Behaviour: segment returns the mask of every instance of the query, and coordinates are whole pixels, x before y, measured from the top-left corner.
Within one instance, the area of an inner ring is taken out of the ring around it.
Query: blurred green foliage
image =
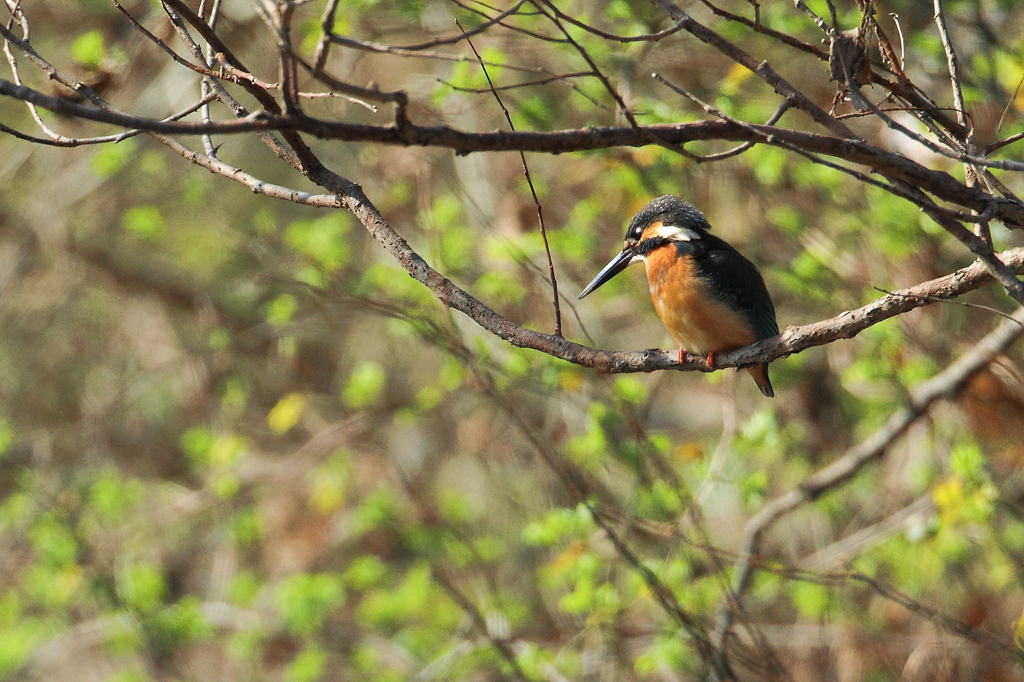
[[[2,139],[0,263],[4,263],[0,373],[0,679],[255,680],[700,679],[707,671],[689,635],[661,599],[668,593],[694,622],[710,628],[725,603],[746,520],[882,426],[918,384],[936,375],[998,321],[990,310],[936,305],[874,326],[856,337],[773,363],[776,401],[766,403],[744,373],[604,376],[506,343],[444,307],[346,212],[313,209],[266,197],[197,168],[143,136],[72,151]],[[938,612],[1024,648],[1021,355],[1019,349],[912,428],[879,463],[787,518],[767,539],[745,602],[743,643],[762,629],[801,679],[824,679],[846,664],[863,679],[900,680],[902,663],[934,640]],[[761,266],[784,327],[831,317],[891,291],[953,271],[971,260],[964,249],[910,203],[777,146],[758,145],[729,160],[707,163],[653,145],[557,155],[527,154],[558,279],[564,336],[604,349],[669,347],[639,268],[630,269],[581,304],[574,296],[620,246],[629,218],[654,195],[678,193],[705,212],[717,233]],[[510,320],[546,333],[554,329],[545,247],[518,154],[455,155],[445,149],[309,141],[328,166],[361,184],[392,225],[434,268]],[[473,37],[517,129],[537,132],[625,124],[622,113],[598,77],[548,78],[600,66],[642,124],[704,120],[705,112],[646,77],[655,70],[731,115],[763,123],[779,104],[764,82],[682,31],[657,42],[614,42],[545,16],[542,5]],[[97,1],[29,11],[36,49],[130,110],[184,109],[199,82],[129,30],[107,3]],[[402,56],[333,46],[326,68],[371,89],[408,91],[413,122],[476,131],[509,128],[465,42],[448,42]],[[978,146],[1022,131],[1020,3],[948,2]],[[391,3],[361,0],[337,4],[333,31],[356,40],[413,47],[486,21],[471,7],[426,0]],[[694,14],[772,66],[826,108],[835,91],[825,64],[742,25]],[[948,83],[945,56],[928,6],[900,1],[883,10],[899,13],[909,72],[919,82]],[[620,36],[664,31],[672,23],[654,4],[558,2],[557,9]],[[225,4],[224,40],[267,81],[277,80],[273,44],[259,16]],[[214,137],[220,158],[268,181],[312,192],[253,137]],[[378,125],[391,124],[392,110],[333,97],[302,99],[311,116]],[[822,34],[792,3],[761,3],[760,23],[817,46]],[[295,4],[293,46],[309,59],[319,42],[324,2]],[[147,25],[171,30],[157,3],[131,7]],[[1004,311],[1007,300],[989,286],[967,300]],[[842,29],[860,24],[856,3],[837,4]],[[992,225],[1000,249],[1020,244],[1019,232]],[[701,140],[686,151],[713,155],[733,145]],[[918,155],[921,162],[961,178],[959,165]],[[44,115],[64,135],[84,135],[78,124]],[[889,599],[850,571],[878,581],[906,599]],[[846,121],[866,138],[879,132],[858,116]],[[29,114],[7,107],[4,120],[30,126]],[[782,123],[803,129],[811,123],[787,111]],[[999,158],[1021,159],[1020,144],[1001,149]],[[1015,193],[1024,191],[1019,177],[999,175]],[[733,3],[730,10],[752,18],[751,4]],[[323,89],[302,72],[300,90]],[[814,0],[809,8],[827,18],[828,4]]]

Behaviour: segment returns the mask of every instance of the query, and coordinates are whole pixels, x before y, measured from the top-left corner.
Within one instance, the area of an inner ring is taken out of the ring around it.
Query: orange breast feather
[[[646,271],[652,298],[656,311],[675,343],[680,347],[692,353],[718,352],[747,345],[756,340],[756,336],[743,318],[713,298],[704,282],[696,276],[696,269],[691,257],[679,257],[676,247],[671,244],[656,249],[646,256]]]

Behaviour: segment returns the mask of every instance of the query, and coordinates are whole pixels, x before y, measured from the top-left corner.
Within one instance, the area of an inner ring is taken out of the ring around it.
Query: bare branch
[[[360,99],[394,103],[404,108],[407,99],[406,93],[399,91],[389,92],[356,86],[342,81],[322,71],[317,71],[314,65],[310,64],[297,55],[293,54],[293,58],[298,66],[300,66],[316,79],[334,91]]]
[[[616,146],[644,146],[652,143],[681,145],[693,141],[713,139],[756,142],[830,155],[867,166],[890,177],[930,192],[946,200],[983,212],[991,210],[987,219],[999,219],[1010,225],[1024,225],[1024,205],[1018,201],[996,198],[975,188],[965,186],[946,173],[929,169],[904,157],[863,142],[756,124],[739,125],[728,122],[711,122],[631,127],[591,128],[550,132],[511,132],[503,131],[471,133],[442,126],[417,126],[408,122],[400,126],[380,126],[324,121],[304,115],[252,114],[247,119],[209,124],[159,121],[83,106],[0,80],[0,94],[31,102],[60,114],[122,126],[126,128],[171,134],[237,133],[258,130],[301,130],[323,139],[377,142],[387,144],[448,147],[461,154],[477,151],[536,151],[558,153],[608,148]],[[955,216],[959,220],[975,220],[965,214]],[[1000,168],[1004,162],[987,162]]]
[[[534,349],[579,365],[611,373],[649,372],[664,369],[710,371],[704,357],[688,356],[684,363],[679,363],[678,352],[653,349],[641,352],[620,352],[591,349],[561,337],[529,330],[503,317],[429,266],[384,219],[357,185],[324,169],[311,175],[317,184],[337,193],[343,206],[354,213],[377,241],[416,279],[427,286],[442,303],[465,314],[483,328],[515,346]],[[736,350],[716,355],[713,369],[749,366],[781,357],[842,338],[849,338],[882,320],[929,303],[932,298],[944,298],[979,286],[991,277],[980,263],[953,274],[882,298],[855,311],[845,312],[835,318],[803,327],[789,328],[779,336]],[[1010,267],[1024,268],[1024,249],[1016,249],[1000,255]]]
[[[1013,320],[1005,321],[952,364],[940,373],[912,390],[907,405],[892,415],[880,429],[831,464],[805,479],[798,487],[766,504],[746,525],[743,548],[735,566],[733,588],[735,595],[742,595],[750,583],[753,571],[752,559],[759,554],[761,541],[771,527],[779,518],[842,485],[868,464],[880,458],[897,439],[938,400],[954,395],[967,380],[990,363],[1024,333],[1024,308],[1019,308],[1013,316]],[[726,608],[721,615],[719,635],[723,640],[731,621],[731,613]]]
[[[1011,136],[995,143],[990,144],[983,148],[983,154],[987,156],[996,151],[1008,145],[1018,141],[1024,138],[1024,132],[1022,132]]]
[[[224,55],[224,61],[245,72],[251,72],[220,39],[212,28],[206,21],[180,0],[161,0],[162,7],[173,9],[192,26],[215,52]],[[304,173],[313,168],[317,168],[322,165],[305,142],[297,132],[284,128],[280,128],[283,137],[292,150],[283,149],[275,150],[278,156],[298,171]],[[259,102],[266,111],[273,115],[282,114],[281,106],[267,90],[253,83],[243,81],[240,85]]]
[[[554,82],[583,77],[596,75],[589,71],[583,71],[556,75],[541,79],[503,86],[494,87],[493,91],[503,91],[517,89],[539,85],[545,85]],[[446,81],[438,81],[456,91],[474,94],[481,94],[491,92],[492,88],[469,88],[455,85]]]
[[[854,104],[860,108],[870,110],[890,128],[913,140],[930,150],[945,157],[957,160],[966,164],[999,168],[1006,170],[1024,171],[1024,163],[1016,162],[995,162],[958,150],[948,149],[917,133],[897,122],[886,114],[861,93],[860,87],[851,74],[850,66],[843,57],[841,60],[846,79],[847,91],[853,98]]]
[[[174,134],[209,134],[278,129],[286,126],[287,117],[269,116],[263,112],[256,112],[242,119],[207,123],[193,123],[177,121],[151,119],[133,116],[108,109],[83,106],[67,100],[44,95],[35,90],[0,79],[0,94],[41,106],[57,114],[125,127],[129,129],[150,132]]]
[[[843,123],[827,113],[773,70],[766,61],[757,62],[748,54],[692,18],[673,4],[670,0],[654,0],[655,4],[663,8],[676,21],[684,25],[685,29],[700,40],[716,48],[735,62],[742,65],[760,77],[784,97],[791,99],[796,106],[829,131],[841,138],[858,139],[856,135]]]
[[[520,150],[519,154],[525,178],[530,189],[537,213],[539,228],[547,259],[555,318],[555,328],[554,333],[557,337],[562,335],[561,314],[557,280],[543,215],[543,209],[536,191],[524,153]],[[514,131],[515,127],[510,114],[497,91],[482,58],[471,41],[467,36],[467,42],[480,64],[493,95],[505,117],[510,129]]]
[[[317,74],[322,71],[326,63],[333,33],[334,18],[339,0],[328,0],[324,11],[321,18],[321,34],[314,52],[313,61],[313,73]]]
[[[213,92],[219,84],[211,78],[203,78],[200,84],[200,93],[205,96]],[[210,135],[203,135],[202,140],[207,156],[215,157],[217,150]],[[213,30],[219,17],[220,0],[214,0],[210,12],[210,17],[208,22]],[[215,58],[212,46],[208,44],[202,54],[204,66],[211,67]],[[210,123],[212,119],[209,106],[204,106],[201,111],[201,117],[204,123]],[[199,15],[205,18],[205,0],[201,5]],[[221,86],[219,98],[226,103],[223,96],[227,94]]]
[[[966,112],[961,83],[961,78],[958,59],[952,45],[946,24],[941,0],[933,0],[934,17],[946,56],[951,83],[954,102],[958,123],[966,128],[967,122]]]
[[[552,8],[552,3],[548,0],[535,0],[534,4],[561,31],[567,43],[571,45],[583,59],[594,74],[598,79],[615,102],[618,107],[618,112],[625,116],[632,128],[638,128],[639,124],[636,120],[634,115],[618,91],[612,84],[608,78],[598,66],[589,53],[578,41],[574,40],[555,13],[550,14],[540,6],[541,1],[548,8]]]
[[[355,40],[344,36],[332,35],[330,40],[336,44],[364,51],[396,55],[401,56],[425,58],[457,62],[470,62],[475,60],[465,55],[409,50],[372,42]],[[497,67],[510,70],[531,73],[547,73],[544,69],[536,67],[526,67],[513,64],[492,62],[488,61],[486,66]]]
[[[738,155],[753,147],[756,142],[746,142],[730,150],[716,154],[704,156],[692,155],[699,162],[710,162],[724,160]],[[786,98],[782,103],[767,121],[764,125],[774,125],[784,114],[792,105],[792,101]]]
[[[855,532],[801,560],[798,565],[803,569],[818,571],[835,567],[850,561],[858,554],[882,542],[894,532],[909,525],[913,520],[932,515],[936,508],[933,496],[930,492],[904,508],[869,526]]]
[[[233,70],[235,77],[253,86],[264,88],[264,84],[250,74],[229,64],[221,52],[214,52],[214,46],[208,43],[205,53],[189,32],[181,15],[168,5],[163,6],[181,40],[189,49],[196,60],[211,66],[216,59],[221,65],[222,70]],[[233,97],[217,79],[205,77],[202,82],[206,88],[217,94],[218,100],[239,118],[245,118],[251,114],[237,99]],[[284,160],[295,169],[300,165],[294,153],[283,144],[271,133],[265,130],[258,130],[255,135],[280,158]],[[211,151],[216,152],[207,133],[202,140],[208,156],[214,156]],[[217,17],[218,1],[211,12],[210,22],[214,22]],[[203,123],[211,123],[208,110],[204,110]]]
[[[80,146],[110,143],[117,143],[129,138],[148,132],[143,130],[135,129],[112,135],[84,138],[69,138],[59,134],[56,138],[41,138],[27,135],[0,123],[0,130],[20,139],[37,144],[49,146],[73,148]],[[163,122],[176,121],[203,108],[218,97],[214,94],[209,94],[185,109],[162,120]]]
[[[957,634],[1009,657],[1015,657],[1015,653],[1012,647],[994,635],[945,614],[936,609],[927,606],[898,591],[876,579],[859,572],[850,572],[849,578],[867,585],[881,596],[895,602],[924,619],[937,625],[950,632]]]
[[[551,3],[545,1],[545,6],[559,19],[576,26],[592,34],[607,40],[620,43],[639,42],[655,42],[671,35],[685,27],[682,23],[678,23],[666,30],[653,34],[647,34],[636,36],[621,36],[605,32],[576,19],[564,13]]]
[[[893,95],[905,101],[912,107],[916,108],[919,113],[925,114],[952,134],[959,139],[963,139],[968,130],[954,119],[949,117],[945,112],[932,101],[926,97],[911,83],[907,80],[891,81],[872,71],[872,83],[881,87]]]
[[[237,74],[231,74],[220,72],[216,72],[205,66],[193,63],[180,56],[162,40],[143,26],[116,0],[110,0],[116,8],[129,22],[136,30],[156,45],[175,62],[201,75],[211,78],[220,78],[239,83]]]
[[[824,61],[828,60],[829,52],[812,44],[806,43],[788,35],[763,26],[759,22],[755,22],[717,7],[708,0],[700,0],[714,15],[745,25],[753,30],[799,50],[815,56]]]

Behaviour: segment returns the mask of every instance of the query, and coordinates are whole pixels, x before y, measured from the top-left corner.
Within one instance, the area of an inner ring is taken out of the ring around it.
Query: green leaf
[[[140,613],[145,614],[151,613],[157,610],[163,602],[167,589],[163,574],[157,566],[144,563],[135,563],[125,567],[117,573],[117,593],[128,607]]]
[[[144,485],[139,481],[122,479],[116,471],[111,469],[107,471],[92,485],[89,496],[90,507],[96,511],[100,517],[111,522],[123,521],[128,512],[134,508],[141,499],[145,492]]]
[[[293,428],[300,418],[308,405],[308,399],[301,393],[290,393],[280,399],[268,413],[267,422],[269,430],[275,435],[283,435]]]
[[[824,615],[829,604],[829,595],[827,590],[824,586],[813,583],[800,582],[793,585],[793,601],[800,613],[810,618],[819,618]]]
[[[397,504],[393,494],[389,489],[381,487],[366,497],[354,513],[355,521],[358,528],[364,531],[392,525],[399,519]]]
[[[288,294],[279,294],[268,306],[266,310],[266,317],[267,321],[276,326],[280,327],[289,323],[293,317],[298,307],[298,302],[294,295]]]
[[[231,603],[246,607],[250,606],[256,598],[262,586],[258,578],[250,571],[242,571],[234,577],[228,591],[228,598]]]
[[[350,228],[349,218],[340,210],[336,210],[321,218],[313,220],[298,220],[286,226],[284,239],[286,246],[308,258],[327,271],[336,271],[345,265],[350,259],[350,249],[345,236]]]
[[[76,37],[73,41],[71,47],[71,54],[73,59],[84,67],[93,69],[99,66],[106,54],[103,34],[98,30],[91,30]]]
[[[232,526],[238,543],[243,546],[252,545],[259,541],[263,534],[263,529],[259,514],[252,509],[237,511],[232,520]]]
[[[635,407],[642,406],[647,399],[647,391],[645,386],[638,378],[628,375],[623,375],[616,378],[612,386],[612,392],[616,399],[628,405]]]
[[[158,611],[143,622],[151,643],[160,651],[170,651],[188,642],[206,640],[214,634],[214,627],[206,618],[201,608],[202,604],[198,597],[191,595]]]
[[[0,417],[0,460],[5,455],[13,442],[14,438],[14,432],[10,423],[6,417]]]
[[[197,427],[193,427],[185,431],[180,438],[179,442],[181,447],[184,452],[194,463],[204,465],[208,463],[210,458],[210,452],[216,440],[216,435],[209,429]]]
[[[52,518],[44,518],[30,530],[29,535],[33,549],[41,562],[55,568],[64,566],[74,561],[78,551],[78,544],[69,529]]]
[[[378,557],[371,555],[366,555],[355,558],[343,575],[343,579],[352,589],[363,590],[379,585],[386,577],[388,573],[388,568]]]
[[[373,361],[361,361],[353,370],[341,396],[344,405],[352,409],[361,409],[371,407],[376,404],[384,387],[387,377],[383,366]]]
[[[593,520],[589,510],[585,505],[579,505],[576,509],[558,508],[550,511],[542,521],[529,523],[523,530],[523,539],[528,544],[534,545],[551,546],[561,541],[567,537],[582,537],[593,530]]]
[[[989,479],[985,469],[986,459],[977,444],[973,443],[955,445],[950,454],[950,470],[964,480],[974,483]]]
[[[658,635],[654,640],[653,644],[642,654],[638,656],[634,665],[636,671],[643,675],[654,675],[658,670],[663,669],[677,671],[685,671],[693,667],[693,657],[686,644],[686,638],[682,632]]]
[[[299,653],[296,657],[284,670],[284,682],[316,682],[323,674],[327,659],[327,655],[320,647],[310,646]]]
[[[107,178],[111,177],[121,170],[135,151],[137,142],[133,139],[127,139],[115,144],[107,144],[100,146],[90,161],[91,168],[99,177]]]
[[[0,630],[0,677],[7,679],[14,679],[14,673],[28,661],[29,656],[46,631],[42,623],[32,620],[22,620],[15,628]]]
[[[288,577],[279,586],[277,592],[277,604],[287,629],[295,634],[308,635],[319,630],[335,608],[345,602],[345,593],[340,577],[332,573],[300,573]]]
[[[375,591],[366,595],[358,610],[359,618],[371,626],[382,628],[394,628],[411,619],[422,619],[429,609],[436,608],[432,598],[434,592],[430,566],[423,564],[419,564],[408,571],[400,584],[395,589]]]
[[[122,225],[129,231],[146,240],[154,240],[162,234],[165,228],[164,221],[159,209],[155,206],[140,206],[127,209],[122,216]]]

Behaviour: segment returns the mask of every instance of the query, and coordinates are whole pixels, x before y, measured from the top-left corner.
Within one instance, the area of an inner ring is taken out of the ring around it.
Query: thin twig
[[[333,43],[347,47],[364,51],[402,56],[432,59],[456,62],[470,62],[475,60],[463,55],[432,52],[423,52],[392,47],[387,45],[366,41],[361,41],[344,36],[332,35],[331,39]],[[509,63],[501,63],[486,61],[487,66],[529,73],[548,74],[545,69],[538,67],[527,67]]]
[[[970,215],[960,212],[953,212],[937,205],[919,192],[908,190],[898,182],[884,183],[866,174],[843,165],[829,161],[807,151],[799,146],[782,140],[772,134],[768,134],[765,141],[793,152],[815,163],[846,174],[865,184],[879,188],[917,205],[930,213],[942,214],[953,219],[974,222],[980,222],[991,219],[996,209],[992,203],[988,205],[983,214]],[[703,108],[706,112],[726,121],[754,132],[764,128],[729,116],[720,110],[654,72],[651,76],[676,92],[686,97]]]
[[[36,124],[51,141],[62,142],[67,142],[71,139],[52,131],[42,120],[35,105],[31,103],[26,103],[29,112]],[[28,21],[18,2],[11,12],[11,16],[7,24],[7,30],[10,31],[17,20],[22,30],[23,38],[27,43],[29,34],[29,26]],[[19,85],[23,85],[17,61],[10,49],[10,41],[5,39],[3,50],[10,66],[14,82]]]
[[[730,150],[723,152],[704,156],[693,154],[694,160],[703,163],[724,160],[734,157],[746,151],[755,146],[756,142],[750,141],[742,144]],[[770,126],[776,123],[792,105],[791,100],[785,99],[767,121],[764,125]]]
[[[0,130],[20,139],[37,144],[49,146],[71,148],[88,145],[111,143],[117,143],[147,132],[142,130],[136,129],[110,135],[85,138],[69,138],[58,134],[56,138],[41,138],[25,134],[0,123]],[[185,109],[162,120],[166,122],[177,121],[207,105],[218,97],[214,94],[209,94]]]
[[[548,265],[550,281],[552,289],[552,302],[554,307],[555,323],[554,336],[561,336],[561,314],[557,281],[543,215],[543,210],[531,176],[524,152],[520,151],[519,153],[525,177],[531,192],[536,209],[540,232],[544,246]],[[477,58],[492,92],[504,115],[511,130],[516,129],[509,113],[496,89],[482,58],[468,36],[466,41]],[[456,22],[461,30],[462,25]]]
[[[181,40],[189,49],[196,61],[202,61],[212,66],[214,59],[223,65],[227,62],[222,53],[214,50],[216,46],[208,41],[205,51],[192,37],[181,15],[172,8],[165,5],[165,10]],[[204,81],[217,96],[219,101],[240,119],[250,116],[249,111],[235,98],[227,90],[218,79],[205,78]],[[254,132],[260,141],[278,156],[294,167],[298,166],[298,161],[294,154],[275,136],[267,130],[258,130]],[[203,139],[204,147],[209,156],[211,150],[216,152],[211,140]],[[257,79],[250,76],[246,81],[251,86],[259,87]],[[216,20],[218,14],[211,12],[211,21]],[[214,10],[219,9],[219,1],[214,4]],[[237,73],[249,73],[236,68]],[[214,26],[210,26],[211,33]]]
[[[213,30],[216,30],[216,24],[219,17],[220,0],[214,0],[210,12],[210,18],[207,20]],[[213,144],[211,135],[203,135],[202,141],[206,154],[211,157],[216,157],[217,147]],[[204,97],[215,91],[215,87],[211,79],[204,77],[201,81],[200,86],[201,93]],[[204,54],[204,65],[208,68],[212,67],[215,57],[213,47],[207,43]],[[211,123],[210,106],[204,105],[201,111],[201,116],[204,123]],[[202,6],[198,16],[205,18]]]
[[[988,632],[979,629],[925,605],[896,590],[876,579],[859,572],[854,571],[849,574],[850,579],[865,584],[882,596],[901,605],[910,611],[930,622],[934,623],[947,630],[1005,655],[1016,658],[1015,650],[1004,641]]]
[[[863,95],[858,84],[850,73],[850,67],[840,51],[840,60],[843,66],[848,94],[853,96],[854,103],[859,107],[870,110],[891,129],[900,133],[940,155],[971,165],[999,168],[1006,170],[1024,171],[1024,163],[1003,161],[996,162],[959,150],[950,149],[938,144],[900,124],[890,117]],[[962,114],[958,110],[958,117]]]
[[[1008,145],[1018,141],[1024,138],[1024,132],[1022,132],[986,146],[982,151],[983,155],[987,156],[992,153]]]
[[[808,7],[803,0],[794,0],[795,7],[806,14],[816,24],[821,31],[827,35],[832,36],[833,30],[825,22],[825,21]],[[834,17],[834,9],[833,11],[833,19]]]
[[[982,310],[998,315],[1006,319],[1015,321],[1013,316],[991,307],[983,305],[951,300],[927,295],[917,296],[892,292],[876,286],[875,290],[888,295],[914,297],[933,302],[950,303],[964,307]]]
[[[339,0],[328,0],[324,11],[321,17],[321,34],[314,52],[313,61],[313,71],[316,75],[321,72],[325,66],[331,44],[332,44],[331,37],[333,34],[334,18]]]
[[[831,464],[808,477],[796,488],[766,504],[746,525],[743,548],[734,568],[733,592],[741,596],[750,585],[753,572],[752,560],[760,553],[761,542],[773,524],[781,517],[845,483],[868,464],[880,458],[898,438],[937,401],[953,394],[976,373],[988,365],[1024,333],[1024,308],[1019,308],[1011,321],[1005,321],[952,364],[933,378],[922,383],[912,390],[906,405],[891,416],[882,427]],[[716,643],[723,642],[732,621],[731,611],[722,609]]]
[[[748,19],[719,8],[708,0],[700,0],[715,15],[744,25],[759,33],[806,53],[813,55],[824,61],[828,61],[829,53],[815,45],[801,41],[791,36],[766,27],[757,22]]]
[[[929,493],[918,498],[911,504],[879,521],[857,531],[799,561],[800,569],[818,571],[830,568],[850,561],[853,557],[882,542],[893,532],[905,527],[915,519],[922,517],[928,518],[936,509],[933,494]]]
[[[31,101],[61,114],[116,124],[131,128],[167,133],[203,134],[278,129],[292,142],[288,129],[301,130],[323,139],[378,142],[385,144],[442,146],[463,154],[475,151],[542,151],[555,153],[622,146],[643,146],[652,142],[678,144],[696,140],[727,139],[741,141],[755,139],[767,144],[836,156],[902,180],[913,186],[979,211],[986,211],[993,203],[992,195],[965,186],[946,173],[929,169],[905,157],[856,140],[845,140],[783,128],[713,122],[609,128],[591,128],[550,132],[495,132],[469,133],[445,127],[418,126],[407,121],[401,126],[379,126],[319,120],[308,116],[279,117],[265,122],[224,125],[216,122],[212,128],[197,124],[182,124],[162,122],[110,112],[97,114],[95,110],[28,89],[22,90],[0,80],[0,93]],[[1024,225],[1024,205],[1020,201],[995,199],[995,211],[990,217],[1011,225]],[[69,78],[62,83],[96,101],[94,92]],[[401,91],[386,94],[389,102],[404,97]],[[280,111],[272,99],[268,103],[275,115]],[[1004,162],[988,162],[995,167],[1001,167]],[[956,220],[972,220],[956,214]],[[0,36],[7,31],[0,25]]]
[[[1006,115],[1017,99],[1017,95],[1024,84],[1024,73],[1023,72],[1012,94],[1008,99],[1007,103],[1001,114],[995,130],[999,131],[1005,119]]]
[[[430,566],[433,578],[448,594],[452,599],[471,619],[476,628],[490,643],[499,653],[512,670],[516,679],[526,682],[530,679],[521,668],[512,645],[512,641],[506,637],[496,635],[492,632],[487,620],[481,612],[465,594],[437,567],[432,562]]]
[[[669,0],[651,0],[657,5],[661,7],[676,21],[684,24],[684,28],[699,40],[714,47],[735,62],[743,66],[761,78],[780,94],[789,99],[800,109],[809,115],[812,119],[837,136],[848,139],[859,139],[846,125],[826,112],[772,69],[767,61],[757,61],[750,55],[691,17],[676,6]]]
[[[951,82],[953,98],[958,122],[963,126],[967,125],[966,112],[961,83],[961,78],[958,59],[952,45],[946,24],[941,0],[933,0],[934,17],[945,53]]]
[[[545,2],[546,6],[560,19],[576,26],[592,34],[607,40],[620,43],[641,42],[655,42],[672,35],[684,28],[683,23],[677,23],[668,29],[652,34],[646,34],[635,36],[622,36],[606,32],[589,25],[563,12],[551,3]]]
[[[553,8],[553,4],[548,0],[533,0],[534,6],[546,16],[562,33],[565,39],[578,53],[601,83],[617,105],[621,114],[626,118],[632,128],[640,127],[631,110],[609,79],[598,66],[589,53],[579,42],[575,40],[562,24],[556,13],[549,13],[540,6],[542,2],[547,8]]]
[[[191,62],[179,55],[162,40],[143,26],[116,0],[110,0],[114,5],[136,30],[156,45],[174,61],[194,72],[212,79],[220,78],[238,83],[237,76],[233,77],[225,73],[218,72],[206,67]]]
[[[890,13],[889,16],[894,20],[900,40],[900,55],[898,65],[902,72],[905,62],[905,41],[898,13]]]
[[[387,46],[387,51],[399,54],[415,53],[439,46],[456,44],[464,40],[468,40],[472,37],[482,33],[493,26],[500,23],[505,19],[518,13],[527,0],[518,0],[513,6],[496,16],[485,21],[472,29],[466,30],[459,24],[462,33],[446,38],[439,38],[412,45],[400,46]],[[339,42],[334,34],[330,32],[329,37],[332,41]],[[367,45],[377,45],[371,43]]]
[[[546,78],[529,81],[503,86],[499,86],[491,88],[470,88],[458,86],[439,78],[438,81],[455,91],[473,94],[479,94],[488,93],[494,91],[504,91],[540,85],[545,85],[554,82],[575,78],[594,76],[592,72],[587,71],[583,72],[575,72],[551,76]]]

